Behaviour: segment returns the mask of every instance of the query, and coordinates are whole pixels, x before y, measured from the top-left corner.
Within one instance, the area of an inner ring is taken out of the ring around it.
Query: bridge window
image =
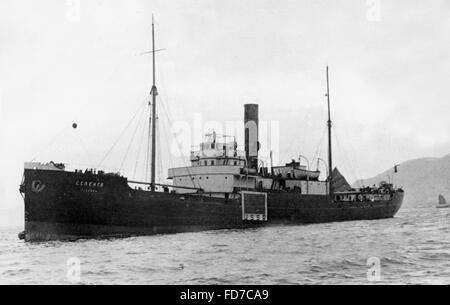
[[[212,160],[211,163],[212,166],[216,165],[215,164],[214,160]]]

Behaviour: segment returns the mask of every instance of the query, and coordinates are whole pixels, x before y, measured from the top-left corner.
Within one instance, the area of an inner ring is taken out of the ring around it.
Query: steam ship
[[[401,207],[405,191],[385,182],[378,186],[356,189],[351,188],[336,168],[332,167],[331,121],[328,67],[326,71],[328,108],[328,161],[326,178],[320,181],[320,172],[312,170],[296,161],[278,166],[261,166],[258,158],[259,144],[259,106],[255,104],[246,104],[244,114],[245,136],[245,151],[239,151],[236,139],[214,133],[207,134],[197,150],[191,151],[190,166],[168,169],[168,177],[173,184],[159,184],[155,182],[156,136],[156,98],[158,94],[155,79],[155,51],[154,27],[152,23],[153,59],[153,78],[151,112],[151,180],[142,182],[130,180],[120,174],[94,170],[66,170],[64,163],[46,163],[26,162],[20,190],[25,202],[25,231],[19,236],[27,241],[72,240],[84,238],[102,238],[186,232],[222,229],[235,229],[269,225],[318,223],[341,221],[380,219],[393,217]]]

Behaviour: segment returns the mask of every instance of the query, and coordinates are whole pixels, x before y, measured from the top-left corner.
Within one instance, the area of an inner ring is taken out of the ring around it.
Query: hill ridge
[[[450,153],[442,157],[426,157],[413,159],[402,162],[398,168],[398,173],[394,173],[394,168],[389,169],[371,178],[358,180],[353,183],[353,187],[358,187],[362,184],[367,185],[379,184],[379,182],[384,181],[392,182],[397,186],[402,187],[405,191],[405,205],[426,205],[435,204],[438,199],[438,195],[441,194],[450,199]]]

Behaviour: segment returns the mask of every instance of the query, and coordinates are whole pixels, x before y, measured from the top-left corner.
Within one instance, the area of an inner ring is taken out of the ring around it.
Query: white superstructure
[[[205,141],[200,144],[198,148],[193,148],[191,152],[191,166],[169,169],[167,178],[172,179],[174,187],[183,187],[200,189],[204,192],[209,193],[212,195],[229,197],[241,190],[246,189],[254,189],[256,186],[256,175],[244,175],[243,170],[246,166],[245,152],[237,150],[237,143],[234,137],[218,135],[214,132],[205,136]],[[189,189],[175,188],[177,193],[194,193],[198,191],[194,189]]]
[[[327,182],[317,180],[321,172],[315,171],[309,171],[295,162],[270,169],[266,168],[248,169],[245,151],[238,150],[238,146],[234,137],[218,135],[214,132],[205,136],[205,141],[191,151],[191,166],[168,169],[168,178],[172,180],[175,192],[184,194],[201,192],[210,194],[211,196],[233,198],[241,191],[249,190],[268,191],[296,191],[302,194],[327,194]]]

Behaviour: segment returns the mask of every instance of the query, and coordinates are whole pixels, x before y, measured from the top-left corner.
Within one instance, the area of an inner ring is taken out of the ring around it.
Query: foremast
[[[155,182],[156,162],[156,97],[158,94],[156,84],[156,76],[155,53],[155,42],[154,23],[154,19],[152,14],[152,48],[153,72],[153,83],[152,88],[150,93],[152,97],[152,101],[151,108],[152,106],[151,117],[151,144],[152,142],[151,149],[151,182],[150,186],[153,193],[156,188]]]
[[[332,127],[331,115],[330,102],[329,79],[329,68],[327,65],[326,70],[327,90],[326,97],[327,95],[328,113],[328,119],[327,123],[328,129],[328,174],[329,190],[329,194],[330,198],[333,198],[333,194],[332,175],[333,170],[332,163],[332,138],[331,140],[332,133],[331,135]]]

